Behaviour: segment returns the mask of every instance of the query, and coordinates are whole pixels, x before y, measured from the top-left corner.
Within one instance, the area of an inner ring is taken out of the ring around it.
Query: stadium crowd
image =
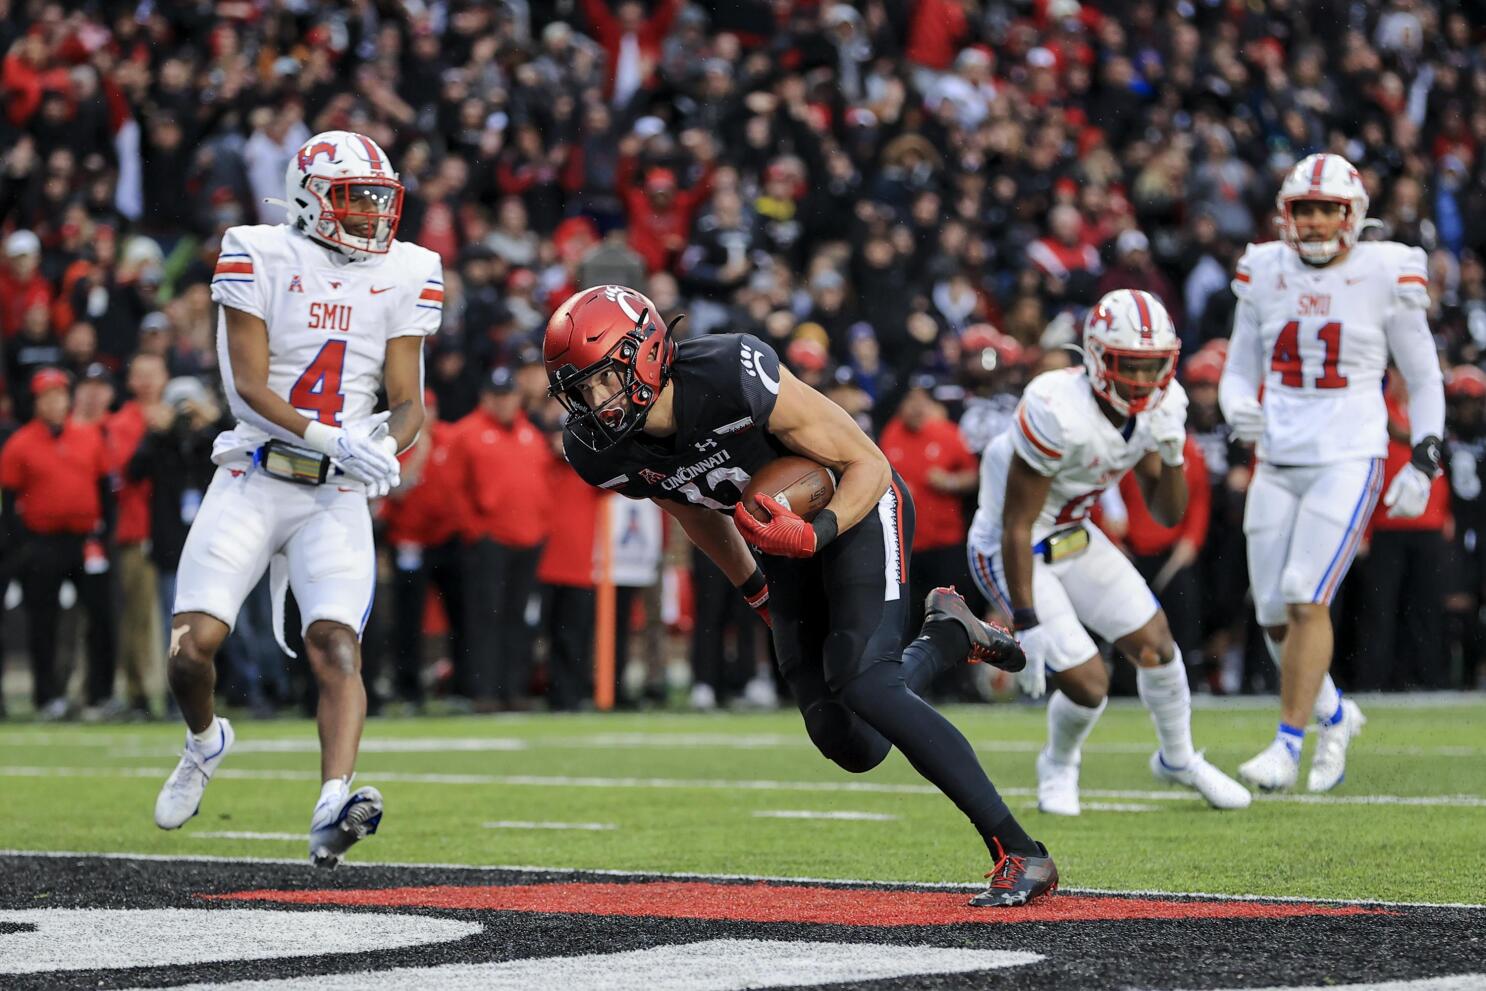
[[[33,703],[47,719],[74,715],[65,675],[79,667],[89,715],[159,714],[167,623],[181,542],[211,473],[209,446],[223,419],[209,279],[227,226],[281,221],[284,165],[311,133],[335,127],[367,133],[391,153],[408,193],[398,236],[437,251],[446,269],[445,325],[426,353],[431,426],[405,458],[404,485],[378,508],[383,588],[367,639],[369,672],[386,699],[418,705],[435,690],[479,711],[581,705],[591,694],[596,575],[605,570],[618,587],[617,655],[645,669],[619,689],[662,698],[666,635],[689,630],[694,706],[773,697],[763,629],[717,571],[672,536],[653,507],[600,497],[566,468],[536,344],[551,310],[575,289],[613,282],[645,289],[679,336],[746,330],[772,343],[789,365],[871,428],[916,499],[915,600],[936,583],[971,588],[962,544],[979,480],[976,454],[1006,422],[1027,377],[1075,360],[1084,310],[1105,291],[1138,287],[1161,297],[1182,335],[1192,507],[1178,529],[1155,525],[1132,484],[1106,494],[1100,515],[1160,593],[1197,683],[1220,692],[1268,690],[1275,682],[1247,606],[1241,517],[1252,452],[1229,440],[1215,401],[1235,300],[1228,281],[1245,242],[1271,239],[1273,192],[1292,163],[1317,150],[1345,155],[1362,171],[1381,236],[1424,247],[1430,256],[1431,322],[1448,375],[1447,469],[1423,518],[1377,522],[1340,598],[1338,680],[1351,690],[1474,687],[1486,673],[1482,594],[1486,581],[1486,372],[1486,11],[1477,0],[1246,4],[1208,0],[865,0],[854,4],[790,0],[502,0],[196,0],[169,4],[0,0],[0,418],[5,640],[30,657]],[[275,643],[265,588],[245,608],[223,662],[229,698],[265,710],[298,698],[295,671]],[[1391,476],[1410,456],[1396,395]],[[58,614],[75,600],[86,638]]]

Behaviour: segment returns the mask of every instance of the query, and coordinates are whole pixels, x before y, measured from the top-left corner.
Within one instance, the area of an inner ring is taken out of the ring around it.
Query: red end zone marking
[[[761,922],[797,922],[860,926],[882,926],[1157,919],[1278,919],[1312,916],[1343,916],[1387,914],[1381,909],[1299,903],[1232,902],[1060,895],[1019,909],[975,909],[966,905],[966,894],[958,893],[670,881],[638,883],[570,883],[505,886],[441,886],[338,890],[260,890],[200,896],[211,899],[322,905],[494,910],[563,914],[701,919]]]

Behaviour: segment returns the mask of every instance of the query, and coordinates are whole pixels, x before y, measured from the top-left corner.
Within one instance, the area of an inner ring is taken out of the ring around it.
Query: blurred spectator
[[[48,367],[61,367],[65,364],[62,346],[50,329],[47,311],[42,305],[36,305],[25,311],[19,331],[15,336],[5,341],[6,365],[6,379],[11,385],[11,394],[14,401],[16,418],[23,422],[31,418],[33,397],[26,387],[35,372]]]
[[[923,601],[931,589],[942,586],[971,587],[965,550],[967,527],[964,511],[964,497],[976,490],[979,480],[978,462],[965,443],[957,426],[945,417],[932,395],[936,382],[931,376],[913,379],[894,417],[884,426],[879,443],[889,461],[907,485],[916,513],[909,581],[909,613],[904,636],[911,636],[922,623]]]
[[[4,262],[0,266],[0,333],[7,339],[18,334],[29,309],[40,308],[44,314],[49,312],[53,295],[52,285],[40,270],[41,254],[41,241],[32,231],[16,230],[4,240]]]
[[[615,495],[604,501],[610,539],[610,569],[615,588],[616,639],[615,644],[615,699],[617,705],[628,706],[636,702],[625,695],[625,672],[631,659],[631,635],[637,614],[641,614],[641,644],[645,670],[643,693],[648,702],[665,702],[663,634],[660,575],[663,549],[665,517],[662,510],[649,500],[635,500]]]
[[[1446,380],[1447,416],[1445,475],[1449,485],[1451,520],[1446,532],[1451,536],[1446,600],[1446,636],[1448,656],[1459,661],[1462,686],[1469,688],[1478,685],[1481,675],[1486,673],[1486,626],[1480,609],[1486,598],[1486,384],[1486,373],[1469,364],[1451,369]]]
[[[542,596],[542,627],[548,639],[548,704],[553,711],[571,711],[579,708],[593,693],[594,673],[596,526],[599,513],[607,511],[604,503],[613,497],[586,484],[562,457],[561,417],[553,416],[543,430],[552,452],[547,467],[547,490],[554,505],[560,507],[562,525],[553,527],[543,548],[537,574]],[[616,623],[627,621],[627,615],[616,610]],[[622,666],[616,653],[616,672]]]
[[[1351,684],[1355,691],[1402,690],[1408,688],[1443,689],[1446,675],[1443,634],[1447,575],[1448,545],[1444,534],[1450,506],[1450,487],[1444,475],[1436,476],[1425,512],[1417,518],[1393,518],[1379,500],[1373,516],[1363,566],[1364,580],[1354,586],[1358,601],[1357,655]],[[1406,393],[1400,375],[1392,374],[1388,378],[1389,444],[1382,492],[1411,457]]]
[[[125,677],[128,713],[138,717],[151,718],[153,700],[163,694],[165,653],[158,595],[158,573],[150,557],[151,537],[150,522],[151,482],[129,478],[127,470],[148,431],[150,418],[157,415],[168,379],[165,362],[159,355],[138,354],[129,362],[126,384],[130,399],[105,421],[105,432],[115,476],[119,479],[114,553],[120,596],[120,632],[119,653]]]
[[[968,328],[960,340],[959,382],[964,389],[963,409],[958,422],[960,432],[969,450],[977,456],[1010,425],[1021,391],[1027,380],[1033,354],[1011,338],[987,324],[978,324]]]
[[[34,402],[34,418],[8,439],[0,453],[0,476],[7,547],[16,549],[26,611],[34,706],[42,719],[57,720],[69,715],[65,679],[68,669],[58,669],[59,594],[64,581],[72,583],[87,619],[87,655],[86,704],[95,708],[112,698],[115,671],[114,620],[108,580],[108,561],[103,543],[110,460],[102,434],[95,424],[79,424],[69,417],[70,400],[68,375],[57,369],[41,369],[29,380]]]
[[[451,636],[450,654],[461,677],[469,660],[465,647],[463,576],[458,538],[460,518],[451,505],[458,480],[453,452],[458,426],[441,418],[437,395],[430,389],[425,392],[426,425],[413,446],[402,454],[402,482],[381,507],[393,561],[392,645],[396,699],[420,711],[425,701],[422,671],[425,608],[430,588],[436,589],[448,619]]]
[[[583,12],[598,42],[605,50],[609,72],[607,89],[612,103],[619,108],[626,108],[639,91],[651,89],[655,85],[662,44],[676,15],[682,6],[682,0],[659,0],[647,18],[645,6],[635,0],[623,0],[612,13],[604,0],[581,0]]]
[[[451,450],[451,489],[462,506],[462,558],[464,642],[470,658],[464,688],[479,712],[528,708],[531,671],[531,630],[526,621],[527,606],[536,588],[536,573],[552,507],[547,473],[551,457],[548,442],[522,412],[513,373],[499,367],[484,381],[477,408],[458,422]]]
[[[716,150],[711,138],[695,132],[688,132],[694,139],[693,148],[704,169],[693,185],[680,190],[676,170],[664,165],[649,165],[642,173],[636,159],[639,141],[631,136],[621,141],[617,183],[627,209],[630,246],[641,256],[649,273],[669,270],[685,248],[697,208],[710,194]]]
[[[290,159],[312,134],[303,121],[300,107],[295,102],[278,109],[262,105],[254,111],[250,119],[253,130],[242,150],[242,157],[258,223],[265,224],[283,223],[285,215],[283,206],[265,201],[282,199],[284,192],[284,176]]]
[[[1198,344],[1184,320],[1182,300],[1166,277],[1153,263],[1149,240],[1140,230],[1132,228],[1122,232],[1115,241],[1116,262],[1099,279],[1095,292],[1097,297],[1119,289],[1143,290],[1157,297],[1163,304],[1181,335],[1183,346],[1194,349]]]

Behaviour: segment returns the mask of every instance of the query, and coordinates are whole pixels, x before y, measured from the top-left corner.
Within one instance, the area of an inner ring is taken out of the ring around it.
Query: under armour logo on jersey
[[[294,274],[291,278],[287,291],[293,293],[303,293],[304,291],[300,274]]]
[[[717,442],[711,438],[707,438],[694,443],[694,447],[699,451],[705,451],[717,446]]]
[[[657,485],[665,481],[667,477],[664,473],[648,468],[642,468],[639,472],[640,477],[649,484]]]
[[[308,170],[319,155],[324,154],[330,162],[336,161],[336,148],[333,143],[321,141],[311,146],[307,145],[299,151],[297,158],[298,166],[301,170]]]

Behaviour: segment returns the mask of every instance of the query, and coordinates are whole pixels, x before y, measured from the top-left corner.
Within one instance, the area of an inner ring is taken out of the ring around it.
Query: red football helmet
[[[641,293],[628,287],[609,285],[584,290],[568,298],[550,318],[544,337],[544,361],[550,384],[549,392],[567,411],[574,436],[595,452],[615,445],[641,425],[668,378],[676,348],[654,303]],[[591,380],[610,371],[619,377],[620,387],[595,408],[590,406],[583,387]]]
[[[1486,373],[1474,365],[1464,364],[1453,367],[1445,377],[1445,395],[1451,399],[1475,399],[1486,398]]]

